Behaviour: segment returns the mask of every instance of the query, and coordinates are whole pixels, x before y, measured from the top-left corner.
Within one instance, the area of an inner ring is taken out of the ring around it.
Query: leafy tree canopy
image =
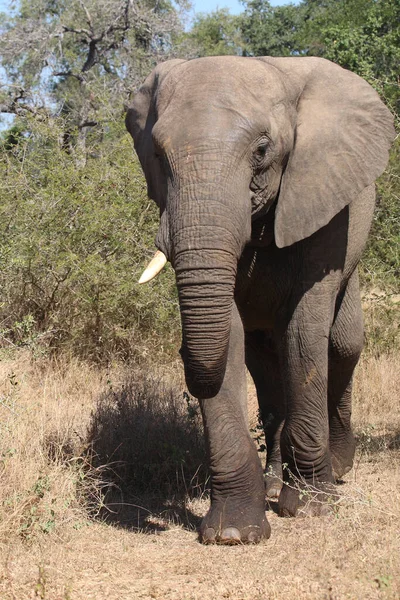
[[[230,14],[228,9],[220,9],[207,14],[205,13],[198,14],[195,18],[190,31],[187,36],[188,47],[192,46],[191,53],[200,56],[236,55],[241,53],[242,40],[239,26],[241,22],[239,18]]]
[[[1,64],[5,76],[2,83],[0,99],[0,111],[18,114],[29,112],[38,115],[62,113],[79,133],[82,142],[87,128],[108,120],[112,111],[120,110],[130,91],[138,85],[156,63],[172,55],[174,38],[182,30],[181,13],[185,8],[185,0],[179,0],[173,4],[169,0],[53,0],[20,0],[10,15],[3,15],[0,27],[0,48]]]

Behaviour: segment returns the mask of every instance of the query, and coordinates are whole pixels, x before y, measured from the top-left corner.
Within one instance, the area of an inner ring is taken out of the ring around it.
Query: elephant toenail
[[[215,528],[207,528],[204,532],[202,537],[204,543],[211,543],[215,541],[216,537],[216,533],[214,529]]]
[[[280,494],[281,488],[279,487],[272,487],[267,490],[267,494],[266,494],[268,498],[278,498]]]
[[[248,542],[251,544],[255,544],[259,542],[259,535],[254,531],[253,531],[249,533],[248,538]]]
[[[225,529],[224,529],[221,535],[220,541],[223,543],[230,544],[240,543],[241,541],[241,536],[240,532],[237,528],[233,527],[229,527]]]

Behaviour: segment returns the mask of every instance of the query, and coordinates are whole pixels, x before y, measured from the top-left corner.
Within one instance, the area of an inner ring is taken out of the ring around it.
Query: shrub
[[[124,130],[122,122],[114,123],[102,132],[101,141],[93,140],[85,167],[77,166],[76,157],[63,149],[61,124],[56,120],[41,122],[26,119],[19,125],[17,142],[3,150],[0,164],[1,186],[0,215],[0,283],[3,292],[0,313],[2,346],[25,345],[38,352],[70,351],[82,357],[100,360],[113,356],[139,358],[150,353],[157,345],[157,353],[170,351],[179,330],[179,322],[172,270],[168,269],[157,279],[157,283],[141,287],[137,283],[141,270],[152,255],[158,223],[157,207],[147,198],[145,184],[139,164],[133,153],[131,139]]]
[[[208,479],[202,426],[199,406],[197,400],[192,399],[181,386],[165,383],[165,377],[159,378],[151,374],[145,375],[141,370],[129,376],[118,389],[111,388],[99,398],[97,406],[93,412],[88,434],[92,465],[114,484],[130,495],[139,493],[166,494],[170,496],[195,496],[203,493]]]

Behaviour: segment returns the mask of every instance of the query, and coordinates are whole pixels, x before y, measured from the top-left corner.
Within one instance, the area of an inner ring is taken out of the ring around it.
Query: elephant
[[[202,543],[256,543],[271,534],[266,514],[266,498],[278,498],[279,515],[323,514],[331,499],[337,497],[335,482],[351,469],[356,445],[351,426],[351,394],[353,373],[363,345],[363,326],[357,266],[367,239],[375,206],[375,179],[384,171],[394,133],[392,115],[371,86],[357,75],[325,59],[313,57],[259,57],[219,56],[187,60],[173,59],[157,65],[134,96],[127,111],[126,124],[145,175],[149,197],[159,205],[160,223],[155,242],[158,252],[140,281],[154,277],[168,259],[175,272],[182,326],[181,354],[188,391],[200,401],[211,477],[211,505],[198,530]],[[266,440],[267,455],[265,471],[248,428],[246,366],[254,381]],[[323,501],[307,501],[310,485]]]

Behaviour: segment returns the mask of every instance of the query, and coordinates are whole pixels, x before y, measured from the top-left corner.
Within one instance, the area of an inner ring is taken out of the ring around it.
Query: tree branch
[[[79,81],[83,81],[84,80],[83,76],[79,73],[78,74],[74,73],[71,71],[61,71],[63,72],[52,73],[53,77],[73,77],[79,80]]]
[[[83,34],[87,36],[87,38],[92,39],[93,35],[90,31],[84,28],[77,29],[63,25],[62,26],[63,30],[66,32],[74,33],[78,35],[82,35]]]
[[[85,121],[81,123],[78,125],[78,129],[82,129],[86,127],[93,127],[98,125],[100,121],[96,121],[92,120],[93,121]]]
[[[98,54],[97,45],[96,47],[97,41],[95,40],[91,40],[89,44],[89,49],[87,57],[85,62],[82,68],[82,72],[86,72],[92,68],[98,61]]]
[[[3,113],[19,115],[20,116],[26,114],[27,111],[36,117],[40,116],[43,118],[47,113],[45,107],[36,107],[29,104],[25,102],[21,104],[20,100],[27,98],[26,92],[23,88],[19,88],[17,93],[14,98],[10,99],[8,103],[4,102],[0,103],[0,112]]]
[[[91,16],[86,6],[82,0],[79,0],[79,2],[84,11],[85,11],[87,22],[92,33],[93,36],[94,34],[94,33],[92,21]]]

